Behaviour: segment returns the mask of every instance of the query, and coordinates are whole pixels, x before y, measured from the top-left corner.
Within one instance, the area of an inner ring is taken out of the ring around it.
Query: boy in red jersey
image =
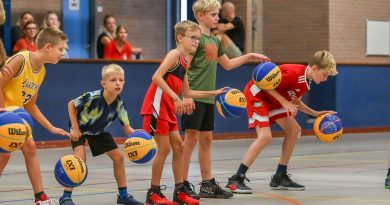
[[[157,154],[152,165],[152,177],[151,186],[147,193],[146,204],[183,204],[194,205],[199,204],[198,200],[189,196],[188,192],[183,183],[183,143],[178,130],[178,123],[175,113],[181,115],[184,113],[191,113],[191,110],[186,110],[183,102],[180,97],[180,91],[186,97],[193,97],[198,98],[218,95],[224,92],[224,88],[218,90],[204,91],[194,91],[189,89],[187,74],[187,67],[195,52],[200,41],[201,32],[199,26],[195,23],[191,21],[184,21],[175,24],[175,35],[177,44],[177,48],[170,51],[165,58],[155,73],[152,78],[152,82],[147,92],[142,106],[141,113],[143,117],[143,129],[155,136],[158,148]],[[173,197],[173,202],[167,199],[161,192],[160,182],[163,169],[166,158],[172,148],[173,152],[172,167],[174,176],[175,186]]]
[[[277,169],[276,174],[272,177],[270,185],[272,189],[285,190],[305,190],[304,186],[292,181],[287,173],[287,165],[291,156],[297,139],[301,133],[301,128],[298,123],[294,118],[298,110],[316,117],[328,112],[335,113],[334,111],[316,111],[304,104],[301,100],[302,96],[310,89],[310,84],[313,80],[317,84],[326,81],[329,76],[334,76],[337,74],[336,63],[331,53],[324,51],[318,51],[313,56],[308,66],[303,65],[289,64],[279,65],[282,73],[282,80],[280,85],[276,89],[265,91],[257,87],[251,79],[243,90],[247,100],[247,109],[249,128],[256,130],[257,138],[249,147],[235,175],[230,178],[226,187],[236,193],[252,193],[252,189],[245,185],[244,181],[247,170],[253,163],[259,153],[268,145],[272,138],[270,124],[275,122],[281,127],[285,134],[280,160]]]

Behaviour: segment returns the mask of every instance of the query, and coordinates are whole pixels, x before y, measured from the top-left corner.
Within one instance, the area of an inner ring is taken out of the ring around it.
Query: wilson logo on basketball
[[[26,131],[22,131],[21,129],[12,128],[8,128],[8,134],[11,135],[26,135],[27,133]]]
[[[281,70],[277,70],[277,72],[276,72],[271,75],[267,77],[266,78],[266,79],[269,83],[271,81],[279,75],[280,71]]]
[[[140,145],[140,142],[136,141],[138,142],[125,142],[124,147],[125,148],[132,146],[139,145]]]
[[[83,174],[85,170],[84,169],[84,165],[83,167],[84,163],[80,158],[76,158],[79,164],[81,174],[82,172]]]

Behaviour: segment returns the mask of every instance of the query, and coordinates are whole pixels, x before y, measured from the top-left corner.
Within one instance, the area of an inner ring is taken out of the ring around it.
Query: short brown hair
[[[179,22],[175,25],[174,30],[175,28],[175,38],[177,43],[177,35],[181,35],[184,36],[186,31],[189,30],[191,31],[200,30],[200,29],[199,25],[192,21],[188,20],[184,20],[184,21]]]
[[[38,33],[36,41],[37,47],[39,49],[41,49],[44,45],[48,43],[53,46],[57,44],[61,41],[67,41],[68,39],[65,33],[58,29],[56,28],[48,27],[43,29]]]

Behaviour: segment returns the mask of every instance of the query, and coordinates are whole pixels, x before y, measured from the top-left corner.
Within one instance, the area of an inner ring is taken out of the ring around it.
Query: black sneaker
[[[385,181],[385,187],[386,189],[390,189],[390,175],[388,176],[387,177]]]
[[[148,205],[166,205],[177,204],[165,197],[165,195],[160,191],[166,189],[166,187],[164,184],[163,186],[153,187],[149,188],[146,196],[146,200],[145,204]]]
[[[187,190],[184,184],[183,183],[175,187],[173,195],[173,202],[177,203],[179,205],[199,205],[199,200],[198,200],[194,198],[189,195]]]
[[[305,190],[305,186],[299,184],[291,180],[290,175],[288,175],[285,173],[276,173],[276,174],[272,176],[270,184],[271,188],[277,190],[284,190],[297,191],[301,191]]]
[[[246,178],[244,174],[240,174],[242,175],[234,175],[230,178],[228,179],[228,183],[226,186],[226,188],[230,189],[230,191],[234,193],[245,194],[250,194],[252,193],[252,189],[245,184],[244,179],[249,182],[251,181],[247,178]]]
[[[214,178],[213,178],[210,180],[202,181],[200,184],[200,190],[199,194],[201,198],[219,198],[224,199],[231,198],[233,195],[234,194],[229,191],[227,191],[220,187],[218,183],[216,182]]]
[[[187,194],[193,198],[194,198],[199,200],[200,199],[200,195],[199,194],[195,192],[195,188],[193,184],[188,181],[184,181],[184,186],[186,187],[187,193]]]

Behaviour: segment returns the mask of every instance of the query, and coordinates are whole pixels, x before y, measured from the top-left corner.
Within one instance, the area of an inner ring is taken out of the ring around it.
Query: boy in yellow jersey
[[[70,137],[70,134],[63,130],[52,125],[41,112],[36,103],[39,88],[45,76],[46,71],[44,65],[46,63],[56,64],[62,58],[67,47],[67,36],[61,31],[54,28],[44,28],[38,35],[36,41],[38,49],[36,52],[23,51],[16,54],[9,58],[6,63],[5,68],[8,72],[0,72],[0,108],[11,106],[18,106],[23,108],[29,112],[34,119],[49,131],[54,134],[62,135]],[[54,205],[53,201],[48,199],[47,195],[43,191],[43,187],[37,151],[32,135],[31,134],[21,148],[24,156],[28,174],[35,196],[35,205]],[[0,154],[0,176],[10,158],[10,154]],[[9,75],[10,71],[13,75]]]

